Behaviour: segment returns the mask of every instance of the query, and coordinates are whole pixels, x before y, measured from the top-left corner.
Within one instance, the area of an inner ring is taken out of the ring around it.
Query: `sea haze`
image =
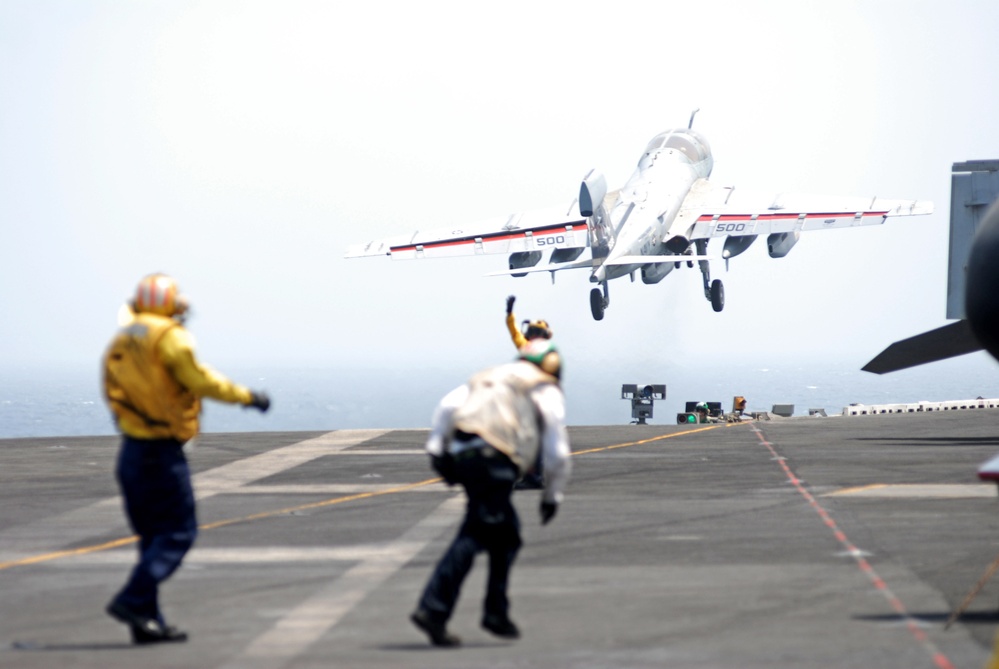
[[[736,394],[747,397],[749,410],[770,410],[773,404],[793,404],[797,415],[807,415],[809,409],[820,408],[833,416],[852,403],[875,404],[999,397],[999,366],[983,352],[882,376],[859,371],[866,360],[841,362],[743,358],[721,361],[715,358],[671,360],[661,364],[609,366],[577,360],[566,366],[564,385],[567,398],[568,422],[572,425],[624,424],[630,422],[630,404],[619,397],[622,383],[666,383],[668,399],[655,402],[652,423],[674,423],[686,401],[720,401],[727,410]],[[426,427],[438,398],[468,377],[474,368],[405,368],[365,370],[345,368],[258,367],[223,369],[235,381],[270,392],[274,405],[268,414],[206,400],[202,426],[204,432],[224,432]],[[0,370],[0,438],[115,434],[115,430],[101,395],[98,369],[93,367],[68,370],[11,368]]]

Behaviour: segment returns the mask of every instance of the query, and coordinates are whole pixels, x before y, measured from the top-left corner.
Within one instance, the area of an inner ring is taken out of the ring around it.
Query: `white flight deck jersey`
[[[440,456],[452,448],[451,436],[456,429],[481,436],[485,442],[508,455],[523,473],[534,461],[540,448],[542,453],[545,479],[544,500],[560,504],[571,470],[571,453],[566,429],[564,396],[555,379],[529,362],[518,361],[485,370],[476,375],[467,383],[450,392],[443,398],[434,412],[430,434],[426,447],[431,456]]]

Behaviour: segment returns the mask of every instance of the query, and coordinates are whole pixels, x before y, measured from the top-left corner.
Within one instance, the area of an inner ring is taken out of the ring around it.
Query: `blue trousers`
[[[471,569],[476,554],[484,550],[489,556],[489,568],[484,610],[485,615],[507,616],[509,606],[507,591],[510,570],[521,544],[519,519],[512,504],[513,487],[519,473],[509,458],[488,447],[484,452],[492,454],[486,458],[479,449],[464,454],[456,462],[457,478],[465,489],[468,501],[464,521],[457,535],[440,561],[426,586],[418,606],[427,612],[433,620],[443,623],[450,618],[459,595],[462,584]]]
[[[142,615],[164,622],[158,603],[158,586],[177,569],[196,538],[197,530],[195,503],[188,465],[180,442],[173,440],[141,440],[124,436],[117,465],[116,475],[122,492],[126,514],[133,530],[139,537],[139,561],[122,590],[115,596],[115,601]]]

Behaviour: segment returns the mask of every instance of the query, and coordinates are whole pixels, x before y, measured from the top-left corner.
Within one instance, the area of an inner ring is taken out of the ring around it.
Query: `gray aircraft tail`
[[[967,320],[961,320],[936,329],[893,343],[864,366],[861,370],[878,374],[888,373],[977,351],[983,348],[974,335]]]

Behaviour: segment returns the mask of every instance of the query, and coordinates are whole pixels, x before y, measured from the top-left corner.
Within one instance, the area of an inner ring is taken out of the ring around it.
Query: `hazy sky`
[[[548,318],[570,366],[606,366],[628,382],[638,372],[666,379],[673,364],[705,356],[735,357],[767,364],[786,356],[834,357],[857,369],[890,342],[944,324],[951,163],[999,157],[999,92],[993,71],[999,62],[999,4],[992,0],[848,2],[348,2],[158,2],[2,0],[0,16],[0,367],[94,365],[114,329],[116,312],[143,273],[160,270],[176,276],[195,307],[191,324],[202,358],[221,368],[261,363],[371,368],[373,382],[383,370],[448,363],[478,365],[506,359],[513,353],[503,326],[504,298],[515,292],[518,316]],[[612,188],[624,184],[651,136],[685,123],[698,106],[695,128],[709,138],[715,157],[714,182],[754,189],[933,200],[935,215],[891,220],[884,226],[806,234],[786,259],[771,260],[760,243],[714,274],[726,282],[727,308],[717,315],[703,297],[697,270],[674,272],[657,286],[614,280],[606,320],[591,320],[586,271],[512,278],[482,276],[505,267],[506,256],[433,261],[343,260],[348,244],[572,201],[587,170],[602,169]]]

